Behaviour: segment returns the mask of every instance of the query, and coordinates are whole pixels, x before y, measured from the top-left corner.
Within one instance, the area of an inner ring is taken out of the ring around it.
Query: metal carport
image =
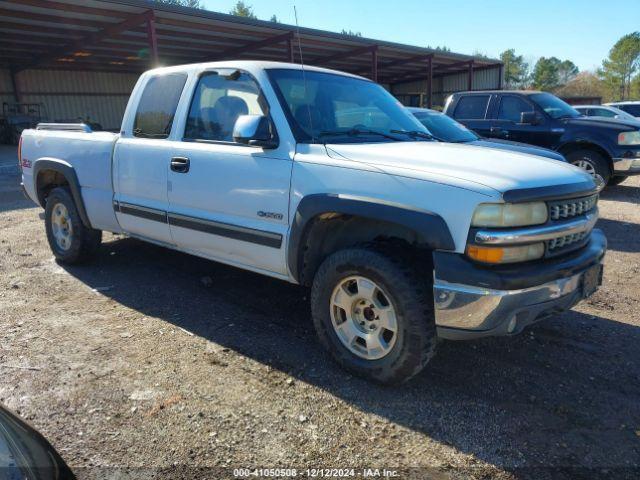
[[[136,0],[5,0],[0,5],[0,101],[19,102],[46,101],[53,106],[53,117],[80,111],[85,104],[99,110],[111,103],[122,111],[131,87],[139,73],[153,66],[231,59],[255,59],[300,62],[300,45],[305,63],[337,69],[369,77],[401,96],[420,94],[420,103],[431,106],[436,96],[443,93],[442,78],[455,78],[458,89],[501,88],[502,64],[496,60],[305,28],[267,21],[262,21],[213,12]],[[118,128],[113,119],[104,126]],[[75,102],[78,109],[66,108]]]

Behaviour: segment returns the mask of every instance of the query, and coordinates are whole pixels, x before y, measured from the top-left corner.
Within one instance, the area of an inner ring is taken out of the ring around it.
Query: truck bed
[[[28,195],[38,204],[34,174],[34,168],[38,160],[51,160],[72,166],[76,173],[87,212],[94,228],[115,231],[119,230],[112,208],[113,189],[112,180],[112,157],[115,144],[119,137],[119,133],[82,131],[66,128],[61,124],[59,130],[50,124],[44,129],[31,129],[23,131],[21,151],[23,169],[23,184]]]

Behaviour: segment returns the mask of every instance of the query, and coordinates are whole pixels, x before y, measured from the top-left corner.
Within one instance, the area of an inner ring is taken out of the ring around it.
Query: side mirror
[[[522,112],[521,115],[520,122],[521,124],[536,125],[538,122],[538,117],[535,111],[531,111],[529,112]]]
[[[261,115],[242,115],[237,118],[235,123],[232,136],[235,142],[251,146],[260,147],[266,149],[275,149],[278,145],[278,141],[272,131],[272,126],[268,117]]]

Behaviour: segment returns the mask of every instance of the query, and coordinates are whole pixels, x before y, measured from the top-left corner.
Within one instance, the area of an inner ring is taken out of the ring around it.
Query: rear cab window
[[[466,96],[462,96],[457,103],[454,113],[454,118],[458,119],[471,120],[485,119],[485,118],[490,97],[489,95],[470,95]]]
[[[133,129],[133,136],[141,138],[163,139],[169,137],[180,98],[188,76],[183,73],[176,73],[156,76],[149,79],[145,86],[136,111]]]

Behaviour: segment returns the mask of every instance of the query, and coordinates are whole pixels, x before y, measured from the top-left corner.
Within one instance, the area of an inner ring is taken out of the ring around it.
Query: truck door
[[[173,164],[169,172],[169,220],[172,236],[181,249],[220,261],[278,274],[286,274],[285,239],[288,226],[288,209],[292,159],[286,145],[270,150],[234,143],[232,135],[234,125],[240,114],[269,115],[269,107],[252,75],[233,69],[219,69],[202,73],[196,84],[184,123],[183,140],[173,156],[181,162]]]
[[[549,127],[545,117],[538,110],[535,105],[524,96],[505,94],[501,94],[498,100],[498,104],[496,118],[491,129],[490,136],[494,138],[515,141],[550,148],[548,132]],[[521,123],[522,113],[531,112],[536,115],[536,120],[532,123]]]
[[[491,125],[491,121],[488,116],[489,101],[491,96],[490,94],[466,94],[461,96],[456,104],[452,113],[453,118],[475,132],[479,135],[485,137],[489,136]]]
[[[114,207],[118,221],[124,231],[133,235],[168,244],[173,244],[167,219],[167,186],[169,166],[173,143],[169,138],[175,113],[187,78],[186,73],[160,75],[150,78],[145,85],[140,97],[135,114],[127,111],[128,122],[124,126],[114,152]]]

